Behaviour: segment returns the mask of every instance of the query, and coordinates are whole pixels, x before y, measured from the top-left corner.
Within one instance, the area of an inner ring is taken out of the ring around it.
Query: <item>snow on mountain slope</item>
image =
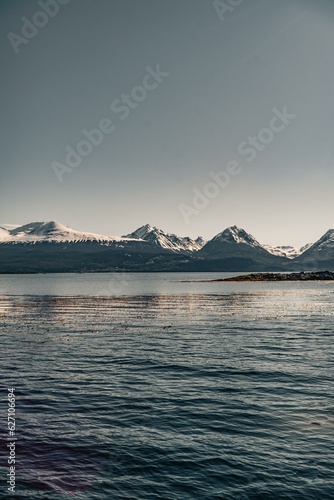
[[[330,229],[316,242],[307,249],[311,249],[316,248],[321,251],[329,249],[333,249],[334,251],[334,229]]]
[[[127,236],[121,237],[113,237],[92,233],[76,231],[56,221],[48,221],[46,222],[33,222],[20,226],[4,225],[0,226],[0,243],[13,244],[23,243],[24,244],[34,244],[43,242],[56,243],[79,242],[97,242],[103,245],[109,245],[113,243],[132,242],[150,243],[156,245],[165,250],[176,252],[191,252],[199,250],[204,245],[204,240],[199,237],[196,241],[187,237],[181,238],[173,234],[167,234],[160,230],[147,225],[143,226]]]
[[[334,268],[334,229],[330,229],[318,240],[313,244],[308,247],[301,255],[296,258],[295,263],[303,268],[307,265],[308,269],[333,270]]]
[[[200,236],[195,239],[197,240],[194,240],[197,245],[199,245],[199,249],[203,247],[207,242],[207,240],[205,240]]]
[[[241,228],[237,226],[231,226],[215,236],[211,241],[232,243],[243,244],[248,245],[252,247],[264,248],[254,237]]]
[[[300,257],[301,259],[304,257],[308,259],[312,258],[315,260],[330,260],[334,259],[334,229],[330,229],[318,240],[313,244],[308,246],[304,251]]]
[[[301,251],[301,250],[295,247],[291,246],[279,246],[263,245],[265,249],[271,253],[271,254],[292,259],[300,255]]]
[[[291,246],[279,246],[263,245],[268,251],[274,255],[285,257],[291,259],[293,259],[299,256],[304,252],[309,249],[312,245],[313,244],[307,244],[300,248],[298,248]]]
[[[146,241],[159,246],[165,250],[169,250],[175,252],[193,252],[199,250],[206,243],[200,236],[195,240],[188,237],[180,237],[174,234],[165,233],[165,232],[155,227],[153,227],[148,224],[146,224],[133,232],[123,237],[132,238],[139,238]]]
[[[17,225],[7,224],[0,224],[0,242],[3,240],[5,240],[10,237],[10,230],[12,230],[18,227]]]
[[[300,254],[302,254],[306,251],[312,246],[313,246],[313,243],[308,243],[310,244],[307,244],[300,248]]]
[[[123,242],[134,242],[149,243],[162,249],[176,253],[191,253],[200,251],[200,255],[232,255],[245,254],[256,251],[262,253],[290,259],[301,258],[303,254],[310,256],[312,252],[316,252],[318,256],[322,254],[334,254],[334,229],[327,231],[316,243],[306,245],[300,249],[290,246],[282,246],[262,245],[251,235],[244,230],[236,226],[232,226],[217,235],[208,242],[199,237],[195,240],[188,237],[180,237],[174,234],[170,234],[148,224],[144,225],[128,235],[120,237],[113,237],[87,232],[76,231],[56,221],[49,221],[45,222],[34,222],[20,226],[9,224],[0,224],[0,243],[13,244],[17,243],[32,244],[43,242],[57,243],[78,242],[97,242],[102,245],[110,245],[117,242],[121,247]]]
[[[263,244],[264,248],[269,252],[274,255],[276,255],[282,257],[286,257],[291,259],[297,257],[300,253],[298,249],[298,248],[290,246],[272,246],[267,244]]]
[[[7,239],[9,236],[9,232],[4,226],[0,226],[0,241]]]
[[[205,245],[203,247],[199,252],[199,256],[207,258],[217,259],[234,258],[252,259],[259,262],[266,261],[272,261],[279,257],[273,255],[251,235],[241,228],[237,226],[231,226],[218,234]]]
[[[12,229],[6,229],[6,225],[1,226],[0,231],[0,243],[31,243],[31,244],[45,241],[46,242],[58,243],[73,242],[86,242],[93,241],[101,243],[106,243],[114,241],[122,241],[122,238],[112,237],[90,233],[76,231],[55,221],[49,221],[47,222],[34,222],[21,226],[15,227]]]

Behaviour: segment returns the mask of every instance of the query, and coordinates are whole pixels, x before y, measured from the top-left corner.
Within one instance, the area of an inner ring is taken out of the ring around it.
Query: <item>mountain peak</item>
[[[56,221],[52,220],[53,221],[35,222],[30,223],[17,227],[9,232],[14,236],[20,233],[24,233],[32,235],[40,236],[47,235],[54,233],[67,233],[71,231],[71,229]]]
[[[204,242],[203,240],[199,238],[195,241],[188,237],[180,237],[174,234],[166,233],[162,230],[148,224],[145,225],[138,228],[138,229],[123,237],[129,238],[142,239],[160,247],[160,249],[186,253],[197,251],[203,246]]]
[[[226,227],[226,231],[237,232],[243,232],[244,230],[238,226],[236,225],[232,225],[234,226],[231,226],[227,228]]]
[[[113,238],[108,236],[100,235],[94,233],[82,232],[74,230],[56,221],[52,220],[53,221],[33,222],[7,230],[4,225],[0,230],[0,242],[5,241],[7,242],[22,243],[51,242],[57,243],[72,242],[80,242],[93,241],[103,243],[107,243],[111,241],[117,241],[121,238]]]
[[[137,229],[131,233],[127,235],[122,236],[128,238],[141,239],[145,239],[145,237],[149,234],[153,232],[157,232],[158,231],[157,228],[154,227],[149,224],[145,224]]]
[[[254,237],[248,233],[243,229],[235,225],[234,225],[227,228],[212,239],[215,241],[223,241],[231,243],[246,244],[254,247],[262,247],[258,241]]]
[[[227,228],[216,236],[203,246],[199,253],[199,255],[216,259],[228,258],[259,259],[264,259],[269,262],[270,259],[277,259],[277,257],[272,255],[251,235],[241,228],[235,225],[234,225]]]
[[[308,246],[304,251],[300,257],[308,259],[312,257],[315,262],[325,260],[329,260],[333,259],[332,255],[334,250],[334,229],[329,229],[322,237],[313,244]]]
[[[149,231],[156,229],[156,227],[152,226],[148,223],[144,225],[139,228],[140,229],[145,229]]]

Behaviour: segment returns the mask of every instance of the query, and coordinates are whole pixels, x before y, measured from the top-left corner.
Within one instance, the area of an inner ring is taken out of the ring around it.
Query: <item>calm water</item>
[[[1,405],[1,498],[6,498],[6,407],[7,387],[14,386],[17,399],[17,498],[38,499],[60,499],[67,498],[112,500],[241,499],[334,499],[334,398],[333,379],[334,283],[183,283],[179,280],[216,278],[224,274],[196,274],[133,274],[112,276],[108,274],[0,276],[0,319],[2,400]]]

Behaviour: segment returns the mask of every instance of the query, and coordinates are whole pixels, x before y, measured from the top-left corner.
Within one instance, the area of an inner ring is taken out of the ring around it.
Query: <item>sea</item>
[[[309,500],[334,500],[334,282],[209,282],[238,273],[100,273],[78,274],[0,275],[0,373],[1,377],[0,462],[0,498],[34,499],[165,500]],[[15,470],[10,472],[8,461],[15,456]],[[8,490],[12,481],[15,492]]]

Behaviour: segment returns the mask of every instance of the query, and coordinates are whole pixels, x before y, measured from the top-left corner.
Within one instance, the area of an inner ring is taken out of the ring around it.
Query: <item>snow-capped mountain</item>
[[[126,238],[141,239],[158,246],[165,250],[168,250],[174,252],[194,252],[200,250],[206,242],[199,236],[195,241],[189,237],[180,237],[174,234],[165,233],[164,231],[146,224],[147,225],[142,226],[133,232],[123,237]]]
[[[262,246],[268,251],[274,255],[287,258],[292,259],[296,258],[309,248],[312,244],[308,244],[300,248],[295,247],[291,246],[276,246],[266,245],[266,244]]]
[[[328,250],[333,251],[334,249],[334,229],[330,229],[317,241],[312,245],[308,249],[312,251],[316,248],[318,252],[327,252]]]
[[[225,260],[227,262],[232,262],[235,267],[242,267],[256,270],[264,266],[268,266],[274,269],[285,264],[286,258],[271,254],[266,248],[262,245],[250,234],[243,229],[236,226],[233,226],[226,229],[222,232],[218,234],[203,247],[197,254],[205,259]]]
[[[221,254],[232,253],[234,254],[242,249],[256,249],[266,253],[269,253],[254,237],[238,226],[232,226],[227,228],[222,232],[218,234],[203,246],[200,253],[203,254],[209,254],[217,253],[217,255]]]
[[[214,237],[212,241],[228,242],[230,243],[245,244],[254,247],[263,247],[253,236],[248,233],[243,229],[236,226],[231,226],[220,233]]]
[[[34,222],[17,227],[9,228],[3,225],[0,230],[0,273],[55,272],[78,272],[143,271],[162,271],[179,270],[187,261],[188,252],[174,252],[140,238],[113,237],[92,233],[77,231],[54,221]]]
[[[77,242],[96,242],[108,244],[110,242],[121,241],[123,238],[111,237],[92,233],[76,231],[56,221],[49,221],[47,222],[34,222],[20,226],[16,226],[4,225],[0,226],[0,243],[17,243],[34,244],[42,242],[56,243]]]
[[[296,262],[307,262],[314,267],[323,268],[327,267],[331,269],[334,265],[334,229],[330,229],[318,240],[313,244],[308,247],[296,260]]]
[[[334,229],[328,231],[315,243],[298,249],[290,246],[278,246],[262,245],[253,236],[237,226],[232,226],[226,229],[207,242],[200,237],[196,239],[170,234],[148,224],[125,236],[115,237],[75,230],[55,221],[33,222],[20,226],[0,223],[0,273],[55,272],[120,271],[207,271],[243,271],[276,271],[320,269],[334,270]]]
[[[179,237],[174,234],[169,234],[149,225],[142,226],[132,233],[122,237],[115,237],[86,232],[77,231],[55,221],[48,221],[46,222],[34,222],[21,226],[17,226],[5,224],[0,226],[0,243],[15,243],[34,244],[44,242],[52,243],[81,242],[96,242],[107,245],[116,242],[126,242],[139,241],[148,243],[158,246],[165,251],[180,252],[194,252],[200,249],[206,242],[199,236],[195,241],[189,237]]]
[[[195,241],[190,238],[180,238],[175,235],[168,235],[155,228],[143,230],[142,228],[128,237],[115,237],[86,232],[77,231],[55,221],[35,222],[16,227],[7,225],[0,226],[0,272],[22,273],[31,272],[73,272],[102,271],[106,272],[115,271],[175,271],[182,270],[189,264],[192,270],[193,253],[203,244],[201,239]]]

